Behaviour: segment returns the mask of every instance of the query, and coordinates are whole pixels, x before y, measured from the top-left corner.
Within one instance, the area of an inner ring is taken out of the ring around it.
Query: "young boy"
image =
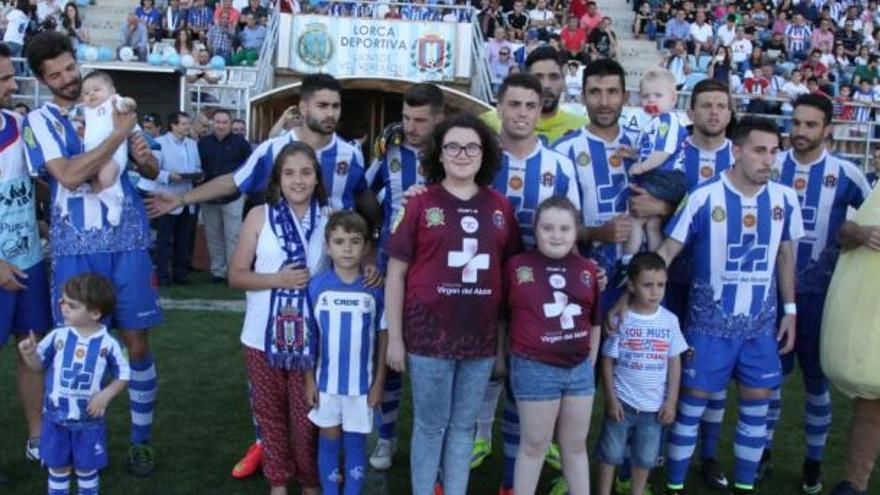
[[[640,85],[640,97],[644,110],[651,118],[646,129],[640,135],[638,141],[638,163],[632,166],[629,171],[632,181],[657,198],[673,204],[677,203],[686,191],[684,175],[674,169],[675,162],[684,140],[688,135],[686,127],[674,110],[677,99],[676,82],[672,73],[666,69],[652,68],[645,73]],[[632,230],[628,240],[624,245],[624,253],[621,260],[624,265],[641,249],[643,242],[647,237],[648,250],[654,251],[663,240],[662,231],[662,217],[652,217],[645,219],[632,219]]]
[[[631,299],[626,315],[618,330],[607,339],[602,348],[601,370],[606,399],[606,416],[598,445],[597,456],[600,462],[599,475],[599,495],[610,495],[616,466],[621,465],[629,444],[632,469],[632,495],[642,495],[650,472],[657,460],[660,447],[662,426],[671,424],[675,418],[681,370],[680,354],[688,348],[680,330],[677,316],[659,305],[664,297],[667,276],[665,263],[657,253],[643,252],[634,256],[628,267],[628,288]]]
[[[383,293],[382,288],[367,288],[360,268],[369,236],[368,226],[361,216],[351,211],[341,211],[331,215],[325,230],[326,249],[334,267],[309,281],[309,303],[313,309],[312,331],[318,343],[317,371],[306,373],[306,396],[313,408],[308,418],[320,428],[318,448],[318,464],[323,495],[339,494],[344,476],[345,494],[360,494],[365,472],[366,450],[366,436],[372,431],[372,410],[380,404],[384,387],[387,335],[385,331]],[[345,469],[344,475],[339,470],[340,443],[344,449]]]
[[[113,311],[116,303],[114,289],[106,278],[90,273],[84,273],[68,279],[64,286],[60,307],[66,326],[53,330],[37,344],[34,334],[19,343],[19,349],[26,364],[33,370],[46,369],[42,433],[40,447],[41,460],[49,469],[49,495],[65,495],[69,492],[72,465],[76,471],[79,495],[97,495],[99,486],[98,470],[108,466],[105,413],[110,401],[124,390],[130,377],[130,368],[118,342],[109,334],[101,319]],[[102,388],[106,373],[112,377],[112,381]]]

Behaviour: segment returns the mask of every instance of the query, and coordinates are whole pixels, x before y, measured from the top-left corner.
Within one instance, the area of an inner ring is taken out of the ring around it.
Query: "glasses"
[[[483,149],[481,145],[477,143],[470,143],[464,146],[458,143],[452,142],[441,145],[442,146],[443,153],[449,157],[454,158],[459,157],[463,150],[467,157],[474,158],[480,155]]]
[[[509,55],[509,52],[503,51],[498,53],[500,54],[498,55],[505,56]]]

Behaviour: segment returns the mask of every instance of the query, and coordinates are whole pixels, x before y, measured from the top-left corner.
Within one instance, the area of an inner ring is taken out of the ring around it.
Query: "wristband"
[[[796,315],[797,313],[797,307],[795,303],[786,303],[783,307],[785,316],[786,315]]]

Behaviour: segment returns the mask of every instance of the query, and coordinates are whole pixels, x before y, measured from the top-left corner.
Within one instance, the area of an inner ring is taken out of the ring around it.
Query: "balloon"
[[[93,62],[98,60],[99,52],[97,48],[93,46],[89,46],[84,49],[84,56],[85,60]]]
[[[119,56],[120,60],[124,62],[130,62],[136,59],[133,49],[130,47],[123,47],[120,49]]]
[[[151,65],[160,65],[162,61],[162,57],[157,53],[150,53],[147,58],[147,62]]]
[[[224,58],[218,55],[214,55],[210,60],[209,64],[211,68],[216,69],[222,69],[225,67],[226,63]]]
[[[184,67],[191,67],[195,65],[195,61],[193,56],[191,55],[183,55],[180,59],[180,64]]]
[[[168,53],[166,52],[163,57],[163,62],[168,65],[174,66],[178,66],[180,63],[180,56],[175,52]]]
[[[109,61],[114,59],[113,50],[107,47],[100,47],[98,50],[98,60],[103,61]]]

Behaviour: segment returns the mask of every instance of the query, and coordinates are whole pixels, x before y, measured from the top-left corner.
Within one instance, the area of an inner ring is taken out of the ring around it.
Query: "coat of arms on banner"
[[[315,67],[322,67],[333,57],[333,42],[327,31],[327,27],[320,23],[312,23],[306,25],[303,33],[299,38],[297,42],[297,53],[301,60],[306,64]]]
[[[429,34],[419,38],[414,46],[411,59],[414,65],[418,68],[420,72],[441,73],[452,65],[452,46],[451,42],[438,35],[433,34]]]

